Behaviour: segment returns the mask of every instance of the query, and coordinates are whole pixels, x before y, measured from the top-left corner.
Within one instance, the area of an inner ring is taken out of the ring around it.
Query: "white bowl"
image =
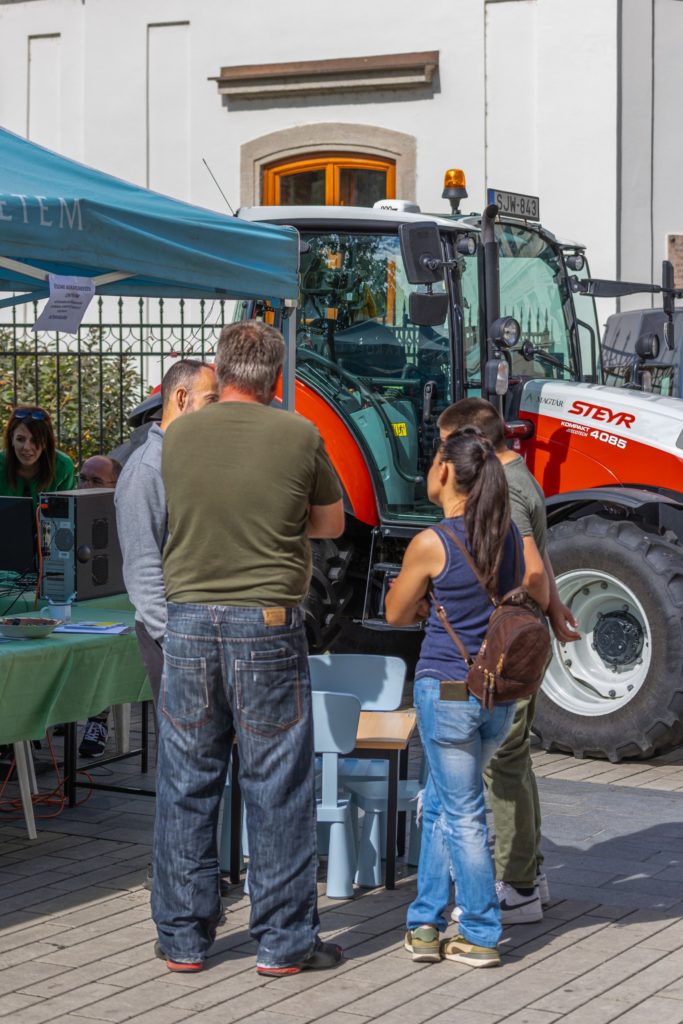
[[[8,616],[0,619],[0,637],[7,639],[34,639],[43,638],[50,634],[64,620],[35,617],[17,616]]]

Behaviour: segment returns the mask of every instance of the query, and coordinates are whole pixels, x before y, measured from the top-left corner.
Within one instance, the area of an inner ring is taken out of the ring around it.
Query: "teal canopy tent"
[[[268,298],[292,300],[297,299],[298,237],[294,229],[244,221],[179,201],[124,181],[61,156],[0,128],[0,293],[21,293],[0,299],[0,307],[48,297],[47,273],[94,278],[97,294],[189,298]]]

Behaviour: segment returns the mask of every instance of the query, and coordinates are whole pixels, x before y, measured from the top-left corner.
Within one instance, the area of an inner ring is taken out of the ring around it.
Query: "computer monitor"
[[[31,497],[18,497],[0,496],[0,571],[15,572],[23,575],[36,572],[36,552],[33,503]]]

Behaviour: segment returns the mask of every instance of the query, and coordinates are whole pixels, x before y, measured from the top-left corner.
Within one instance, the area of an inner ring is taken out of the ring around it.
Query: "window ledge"
[[[221,68],[221,73],[208,79],[217,83],[219,93],[233,99],[253,99],[348,92],[364,92],[382,89],[407,89],[430,85],[438,67],[439,51],[425,51],[408,53],[315,61],[292,62],[262,65],[247,65]]]

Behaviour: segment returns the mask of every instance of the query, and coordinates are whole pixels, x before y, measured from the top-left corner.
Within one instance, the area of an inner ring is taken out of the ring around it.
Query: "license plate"
[[[538,197],[508,192],[492,189],[487,189],[487,202],[498,206],[500,214],[538,221],[540,217],[540,205]]]
[[[407,437],[407,422],[395,422],[391,425],[393,426],[393,431],[396,437]]]

